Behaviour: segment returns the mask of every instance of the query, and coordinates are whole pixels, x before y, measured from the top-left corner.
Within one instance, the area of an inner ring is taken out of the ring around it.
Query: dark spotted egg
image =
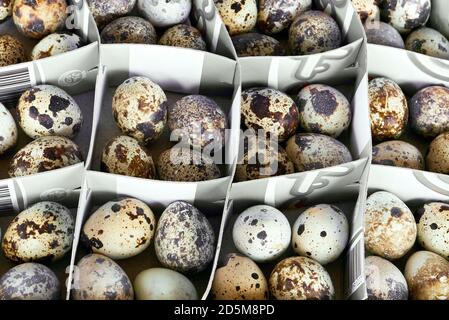
[[[25,91],[20,98],[17,107],[19,121],[19,125],[28,136],[34,139],[45,136],[50,136],[54,135],[72,138],[76,136],[81,129],[83,121],[83,116],[80,108],[75,100],[63,90],[57,87],[50,85],[40,85]]]
[[[425,27],[422,27],[412,32],[407,38],[405,42],[405,46],[407,50],[409,50],[430,56],[443,59],[449,59],[449,41],[437,30]]]
[[[14,0],[0,0],[0,22],[5,20],[10,16],[12,15],[12,11],[14,2]]]
[[[295,18],[295,17],[311,8],[312,4],[312,0],[260,0],[258,3],[258,18],[257,20],[259,29],[265,33],[270,34],[276,34],[289,27]]]
[[[145,19],[151,22],[154,26],[163,28],[172,26],[178,24],[187,20],[190,13],[191,12],[192,2],[191,0],[137,0],[137,6],[140,13]]]
[[[16,145],[17,140],[18,136],[18,131],[14,119],[11,114],[5,106],[0,102],[0,155],[1,155]]]
[[[222,20],[231,36],[244,33],[249,32],[255,28],[257,21],[257,4],[255,0],[214,0],[214,1]]]
[[[429,171],[438,173],[449,174],[449,132],[447,132],[439,135],[431,142],[428,153],[426,157],[426,161],[427,167]]]
[[[368,43],[387,46],[403,49],[405,48],[404,40],[400,34],[395,28],[388,24],[384,22],[380,21],[367,21],[364,26],[365,31],[367,38]]]
[[[179,24],[167,29],[161,37],[159,41],[159,45],[164,45],[178,47],[187,48],[204,51],[207,50],[206,42],[204,40],[199,30],[192,26],[184,24]]]
[[[378,4],[379,0],[352,0],[352,3],[362,22],[369,21],[378,21],[380,18],[380,10]]]
[[[420,151],[414,146],[409,143],[402,141],[396,140],[384,142],[377,145],[373,147],[372,156],[373,154],[372,163],[374,164],[407,168],[419,170],[425,170],[425,165],[424,158]]]
[[[40,41],[33,49],[31,53],[31,60],[36,60],[48,57],[53,56],[67,52],[72,51],[82,46],[82,42],[79,36],[75,34],[63,33],[54,33],[47,36]]]
[[[124,16],[128,14],[133,10],[137,0],[87,0],[87,3],[92,14],[99,29],[103,29],[107,24],[120,17]]]
[[[6,34],[4,35],[0,35],[0,67],[2,67],[21,63],[27,61],[26,55],[25,54],[25,50],[22,43],[16,38],[10,35]]]
[[[425,25],[430,16],[431,10],[431,0],[383,0],[381,7],[381,14],[384,20],[389,23],[401,33],[407,33],[416,28]]]
[[[159,220],[155,237],[155,249],[158,259],[163,266],[183,273],[192,274],[198,273],[204,270],[210,263],[214,257],[215,247],[215,234],[206,216],[189,203],[182,201],[176,201],[169,205],[162,214]]]
[[[239,57],[260,56],[280,56],[285,55],[285,51],[283,47],[279,41],[269,36],[253,32],[237,35],[232,37],[232,41],[237,54]]]
[[[102,43],[110,44],[113,43],[126,43],[149,44],[157,44],[157,35],[155,29],[151,23],[140,17],[129,16],[127,17],[122,17],[115,20],[110,23],[102,30],[101,35]]]

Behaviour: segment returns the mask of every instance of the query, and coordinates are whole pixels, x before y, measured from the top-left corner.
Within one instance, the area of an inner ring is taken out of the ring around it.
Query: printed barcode
[[[0,185],[0,213],[13,210],[14,209],[10,191],[8,185]]]
[[[359,286],[363,284],[364,280],[364,270],[362,270],[362,263],[364,259],[364,243],[363,238],[357,238],[355,245],[350,249],[349,256],[349,266],[348,270],[349,274],[348,277],[349,282],[349,286],[352,290],[350,291],[354,292]]]
[[[32,87],[32,81],[29,70],[28,66],[20,66],[16,67],[8,68],[5,70],[0,71],[0,102],[5,104],[9,104],[15,102],[22,92],[31,87]]]

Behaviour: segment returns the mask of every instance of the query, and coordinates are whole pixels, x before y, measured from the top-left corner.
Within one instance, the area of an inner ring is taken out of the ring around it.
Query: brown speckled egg
[[[368,43],[387,46],[403,49],[405,48],[405,44],[403,39],[399,32],[395,28],[388,24],[380,21],[367,21],[364,26],[365,31],[367,38]]]
[[[109,258],[105,256],[97,254],[91,254],[84,257],[78,262],[75,275],[75,286],[72,287],[72,298],[75,300],[134,300],[134,292],[132,284],[130,280],[124,271],[119,265]]]
[[[383,0],[381,9],[381,13],[383,20],[389,23],[401,33],[407,33],[416,28],[425,25],[430,16],[431,10],[431,0]]]
[[[164,45],[177,47],[188,48],[205,51],[207,48],[206,44],[199,30],[191,26],[184,24],[180,24],[172,27],[165,31],[165,32],[160,39],[159,42],[160,45]]]
[[[250,32],[232,37],[232,41],[237,54],[239,57],[260,56],[281,56],[285,55],[285,51],[283,47],[279,41],[269,36],[253,32]]]
[[[418,240],[421,246],[427,250],[431,251],[449,259],[449,205],[445,203],[435,202],[425,204],[425,205],[417,211],[418,225]]]
[[[154,179],[156,178],[156,169],[152,158],[143,145],[142,147],[139,142],[133,138],[126,136],[118,136],[109,141],[103,150],[101,164],[101,170],[110,173],[135,177]]]
[[[26,36],[32,38],[40,39],[47,35],[64,28],[67,17],[67,8],[68,8],[66,0],[35,0],[31,1],[27,0],[15,0],[13,8],[13,19],[18,30]]]
[[[434,29],[423,27],[412,32],[407,38],[405,42],[406,49],[412,51],[424,54],[430,56],[443,59],[449,59],[449,42],[441,33]]]
[[[111,43],[126,43],[149,44],[157,44],[157,36],[156,31],[152,24],[144,19],[139,17],[127,16],[129,17],[122,17],[111,22],[102,30],[101,35],[102,43],[110,44]]]
[[[164,28],[172,26],[178,24],[187,20],[192,8],[192,0],[137,0],[137,7],[139,12],[141,16],[152,23],[155,27]],[[208,3],[207,5],[212,7],[212,3]]]
[[[225,25],[231,36],[234,35],[248,32],[255,28],[257,21],[257,4],[255,0],[214,0],[216,6],[223,22]]]
[[[277,137],[279,141],[283,141],[287,139],[296,132],[298,125],[298,109],[294,101],[287,95],[277,90],[269,88],[252,88],[242,92],[242,100],[241,105],[242,121],[247,128],[257,131],[261,129],[269,136]]]
[[[0,0],[0,22],[6,19],[10,16],[12,15],[12,10],[14,2],[14,0]]]
[[[329,86],[320,84],[314,84],[304,87],[298,94],[296,99],[299,110],[299,118],[300,126],[304,131],[308,132],[325,134],[336,138],[345,130],[349,127],[352,117],[352,113],[350,104],[346,97],[339,91]]]
[[[183,273],[192,274],[198,273],[204,270],[210,263],[214,257],[215,247],[215,234],[207,218],[196,208],[187,202],[181,201],[176,201],[169,205],[162,214],[159,220],[155,237],[155,249],[158,259],[163,266]]]
[[[40,41],[33,49],[31,53],[31,60],[37,60],[48,57],[53,56],[67,52],[72,51],[82,46],[82,42],[79,36],[75,34],[63,33],[54,33],[47,36]]]
[[[311,8],[312,4],[312,0],[260,0],[258,3],[258,18],[257,20],[259,29],[265,33],[270,34],[278,33],[290,26],[295,17]]]
[[[408,260],[405,267],[405,277],[409,287],[411,300],[449,300],[449,262],[442,257],[434,253],[426,251],[419,251],[412,255]]]
[[[352,0],[352,3],[362,22],[366,21],[367,20],[374,20],[378,21],[380,17],[380,10],[378,6],[378,0]]]
[[[367,289],[368,300],[408,300],[408,288],[406,280],[400,270],[392,263],[382,258],[374,256],[370,256],[365,259],[365,281]]]
[[[126,198],[121,200],[111,201],[103,205],[90,216],[85,223],[81,235],[81,239],[85,245],[95,253],[103,254],[113,259],[126,259],[138,255],[150,246],[156,225],[156,221],[152,210],[143,202],[139,200],[131,198]]]
[[[288,156],[294,163],[297,171],[301,172],[320,169],[339,165],[350,162],[353,160],[350,152],[346,146],[339,141],[331,137],[325,135],[310,133],[301,133],[294,136],[288,141],[286,149]]]
[[[279,262],[275,267],[271,274],[269,281],[269,286],[271,294],[278,300],[330,300],[334,298],[335,292],[332,281],[327,271],[317,262],[306,257],[291,257]]]
[[[368,91],[370,107],[370,117],[372,134],[374,139],[380,141],[399,138],[405,130],[408,120],[409,113],[407,100],[402,90],[394,81],[384,78],[375,78],[369,82],[369,91]]]
[[[199,182],[221,178],[221,173],[219,167],[215,164],[213,159],[202,153],[196,150],[191,150],[188,148],[179,148],[175,147],[165,151],[159,156],[157,164],[157,170],[161,180],[183,182]]]
[[[211,290],[211,295],[214,300],[268,300],[268,283],[263,273],[257,265],[251,259],[234,253],[225,256],[224,263],[217,268]]]
[[[75,221],[69,209],[57,203],[45,201],[36,204],[23,211],[13,219],[4,235],[2,243],[2,248],[6,257],[12,261],[21,262],[56,261],[60,259],[71,249],[75,226]]]
[[[190,95],[179,100],[174,104],[168,108],[168,125],[172,133],[181,138],[190,145],[203,148],[211,143],[220,147],[224,145],[225,141],[225,130],[227,127],[227,120],[225,114],[215,101],[205,96],[199,95]]]
[[[134,77],[127,80],[118,87],[114,94],[112,104],[113,116],[120,130],[125,134],[131,136],[141,142],[148,144],[153,142],[160,137],[164,129],[167,118],[167,98],[161,87],[147,78],[143,77]]]
[[[404,256],[413,246],[415,242],[417,234],[417,229],[414,217],[409,208],[396,196],[388,192],[381,191],[373,194],[367,199],[365,215],[365,246],[368,251],[374,254],[390,260],[398,259]]]
[[[420,151],[414,146],[404,141],[395,140],[381,143],[373,147],[372,155],[373,155],[372,163],[375,164],[390,166],[401,167],[419,170],[424,170],[425,168],[424,158]]]
[[[11,164],[8,173],[10,177],[18,177],[30,175],[66,167],[82,162],[83,158],[79,147],[73,142],[67,138],[55,136],[49,136],[37,139],[18,151],[11,161]]]
[[[16,145],[17,140],[18,136],[18,131],[14,119],[11,114],[5,106],[0,102],[0,155],[1,155]]]
[[[20,98],[17,107],[19,121],[19,125],[28,136],[34,139],[45,136],[57,135],[72,138],[78,134],[82,126],[83,120],[82,112],[76,101],[62,89],[51,85],[40,85],[25,91]]]
[[[87,0],[87,3],[96,23],[101,30],[104,27],[109,23],[118,18],[126,15],[130,13],[133,9],[135,5],[137,0]]]
[[[26,61],[25,50],[22,44],[19,40],[12,36],[7,34],[5,35],[0,35],[0,67],[2,67],[21,63]]]
[[[35,263],[26,263],[17,266],[11,269],[2,276],[0,280],[0,300],[58,300],[60,293],[60,284],[58,279],[54,273],[47,267],[41,264]]]
[[[426,160],[427,167],[429,171],[438,173],[449,174],[449,132],[441,134],[434,139],[431,143],[429,149]]]
[[[336,21],[330,16],[324,12],[311,10],[313,11],[308,11],[298,16],[291,25],[289,31],[289,45],[290,53],[294,55],[307,55],[324,52],[338,48],[342,42],[342,37],[340,28]]]

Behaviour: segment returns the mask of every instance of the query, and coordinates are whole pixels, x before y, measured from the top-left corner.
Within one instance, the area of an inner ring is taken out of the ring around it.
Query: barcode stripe
[[[13,210],[13,204],[10,191],[8,185],[0,185],[0,213]]]
[[[361,239],[359,238],[354,246],[350,251],[349,255],[348,278],[349,283],[349,288],[351,288],[351,291],[355,291],[359,286],[363,284],[364,278],[364,270],[362,270],[362,262],[364,259],[364,243],[363,238]]]
[[[0,101],[6,104],[14,102],[21,94],[24,91],[32,86],[32,82],[28,66],[23,66],[19,67],[0,71]]]

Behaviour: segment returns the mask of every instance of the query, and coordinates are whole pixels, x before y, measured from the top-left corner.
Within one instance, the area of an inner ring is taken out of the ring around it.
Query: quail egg
[[[257,21],[257,5],[256,0],[214,0],[216,6],[223,22],[231,36],[244,33],[249,32],[255,28]]]
[[[71,249],[75,225],[75,221],[70,212],[67,208],[57,203],[45,201],[36,204],[23,211],[18,215],[14,219],[9,226],[4,235],[2,246],[5,256],[12,261],[20,262],[41,261],[56,261],[60,259]]]
[[[104,27],[109,23],[118,18],[124,16],[128,14],[133,10],[137,0],[87,0],[87,3],[96,23],[101,30]]]
[[[426,160],[427,167],[429,171],[438,173],[449,174],[449,132],[441,134],[434,139],[431,143],[429,149]]]
[[[5,20],[10,16],[12,15],[12,10],[14,2],[14,0],[0,0],[0,22]]]
[[[399,32],[395,28],[388,24],[380,21],[367,21],[364,26],[365,31],[367,38],[368,43],[387,46],[403,49],[405,49],[405,44],[403,39]]]
[[[281,56],[285,55],[285,51],[283,47],[279,41],[269,36],[253,32],[237,35],[232,37],[232,41],[237,54],[239,57],[260,56]]]
[[[281,1],[275,0],[260,0],[258,3],[258,14],[257,21],[259,29],[265,33],[270,34],[278,33],[289,27],[295,18],[297,16],[306,11],[311,9],[312,4],[312,0],[285,0]]]
[[[407,33],[416,28],[425,25],[430,16],[431,10],[431,0],[383,0],[381,10],[381,14],[384,20],[389,23],[401,33]]]
[[[395,140],[381,143],[373,147],[372,154],[373,155],[372,162],[374,164],[408,168],[413,169],[420,170],[424,170],[425,168],[424,158],[420,151],[414,146],[404,141]]]
[[[206,42],[204,40],[199,30],[191,26],[184,24],[179,24],[167,29],[160,39],[159,42],[160,45],[164,45],[177,47],[188,48],[205,51],[207,50]]]
[[[21,63],[26,61],[25,50],[21,42],[17,39],[10,35],[6,34],[4,35],[0,35],[0,67],[3,67],[7,66]]]
[[[16,145],[18,136],[17,126],[16,125],[14,119],[11,114],[5,106],[0,102],[0,155],[4,154],[7,151]]]
[[[352,3],[354,7],[362,22],[367,21],[365,20],[372,21],[378,21],[380,17],[380,10],[377,4],[378,4],[378,0],[352,0]]]
[[[175,25],[180,23],[186,20],[190,13],[192,5],[192,0],[137,0],[137,6],[142,16],[149,21],[156,27],[167,27]]]
[[[111,43],[126,43],[149,44],[157,44],[157,35],[155,29],[151,23],[140,17],[129,16],[127,17],[122,17],[115,20],[110,23],[102,30],[101,35],[102,43],[110,44]]]
[[[37,60],[48,57],[53,56],[67,52],[72,51],[82,46],[82,42],[79,36],[75,34],[63,33],[52,33],[44,38],[32,49],[31,56],[31,60]]]
[[[412,51],[427,55],[438,58],[445,59],[449,59],[449,42],[441,33],[434,29],[423,27],[412,32],[406,39],[405,44],[406,49]]]

